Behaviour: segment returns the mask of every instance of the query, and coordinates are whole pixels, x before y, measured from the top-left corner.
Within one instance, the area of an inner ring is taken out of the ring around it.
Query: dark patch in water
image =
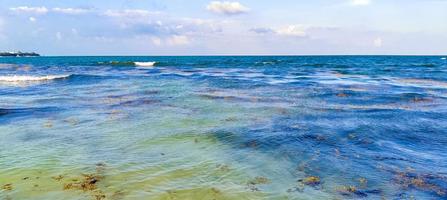
[[[148,98],[138,98],[140,99],[126,101],[121,103],[120,103],[118,107],[121,106],[134,106],[149,105],[159,103],[161,103],[161,100]]]
[[[5,115],[9,113],[6,109],[0,109],[0,116]]]
[[[396,161],[400,161],[413,162],[414,164],[414,161],[408,160],[410,159],[396,157],[380,156],[375,156],[374,159],[378,161],[385,161],[389,160]]]
[[[35,117],[37,118],[42,117],[46,117],[51,114],[62,111],[60,110],[62,109],[55,107],[42,107],[38,108],[20,108],[4,109],[0,109],[0,123],[6,123],[12,121],[13,119],[15,120],[23,118],[30,118]]]
[[[360,198],[364,198],[368,196],[367,192],[360,190],[356,189],[358,188],[354,186],[344,186],[339,188],[338,187],[337,192],[340,194],[344,196],[352,197],[353,196]]]
[[[144,95],[155,95],[160,94],[160,91],[158,90],[148,90],[141,93]]]

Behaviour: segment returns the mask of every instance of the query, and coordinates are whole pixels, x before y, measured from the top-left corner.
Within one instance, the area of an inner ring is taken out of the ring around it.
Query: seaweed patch
[[[441,197],[447,197],[447,189],[441,186],[442,183],[447,185],[447,179],[444,177],[442,177],[430,174],[419,174],[408,172],[399,172],[395,175],[394,180],[401,188],[405,190],[414,189],[431,193]]]
[[[3,185],[2,188],[4,190],[9,191],[13,190],[13,185],[10,183]]]
[[[313,186],[317,186],[321,184],[321,179],[319,177],[315,176],[310,176],[308,177],[307,177],[303,179],[298,180],[298,182],[305,184],[303,185]]]
[[[260,190],[257,186],[257,185],[268,184],[271,182],[268,178],[259,176],[257,177],[256,177],[252,180],[250,180],[247,184],[247,188],[252,191],[254,192],[256,191],[260,191]]]
[[[91,193],[92,197],[96,200],[101,200],[106,198],[106,195],[99,189],[98,188],[98,184],[104,177],[99,175],[93,174],[82,174],[82,178],[80,179],[74,178],[70,180],[70,182],[64,184],[63,186],[63,190],[78,190]]]

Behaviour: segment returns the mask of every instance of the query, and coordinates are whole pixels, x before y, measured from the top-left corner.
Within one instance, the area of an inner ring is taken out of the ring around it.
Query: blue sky
[[[246,55],[263,54],[325,55],[332,54],[447,54],[447,0],[282,0],[251,0],[229,1],[187,0],[78,0],[74,1],[62,0],[0,0],[0,51],[11,50],[35,51],[45,55],[226,55],[242,54]]]

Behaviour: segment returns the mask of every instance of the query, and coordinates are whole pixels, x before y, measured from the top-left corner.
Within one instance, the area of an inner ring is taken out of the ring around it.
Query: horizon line
[[[41,55],[37,57],[115,57],[119,56],[124,57],[172,57],[176,56],[181,57],[247,57],[254,56],[252,57],[260,56],[258,57],[279,56],[291,56],[289,57],[297,56],[295,57],[304,56],[360,56],[438,56],[442,57],[443,56],[447,56],[447,52],[446,54],[202,54],[204,55],[196,54],[190,54],[192,55],[184,54],[161,55],[143,55],[139,54],[131,55],[106,55],[102,54],[88,55],[54,55],[48,54],[50,55]],[[8,58],[8,56],[3,56],[5,57],[0,56],[0,58]],[[18,58],[16,57],[10,57],[13,58]]]

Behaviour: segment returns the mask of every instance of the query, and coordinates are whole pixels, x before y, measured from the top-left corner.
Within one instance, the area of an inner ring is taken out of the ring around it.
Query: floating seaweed
[[[430,98],[418,97],[414,97],[412,100],[411,98],[411,102],[416,103],[430,103],[434,101],[434,100]]]
[[[264,177],[258,177],[260,176],[256,177],[254,177],[256,178],[248,183],[256,185],[259,184],[266,184],[270,183],[270,180],[268,178]]]
[[[258,187],[256,186],[258,185],[265,184],[269,184],[270,182],[270,180],[268,178],[259,176],[257,177],[256,177],[252,180],[250,180],[247,184],[247,188],[254,192],[256,191],[260,191]]]
[[[296,182],[298,182],[298,185],[294,187],[287,190],[287,192],[291,193],[292,192],[304,192],[304,190],[306,186],[310,186],[314,188],[315,189],[320,189],[321,183],[321,181],[319,177],[315,176],[309,176],[303,179],[300,179]]]
[[[53,179],[57,181],[60,181],[65,177],[61,175],[57,175],[59,176],[50,177]]]
[[[102,191],[98,190],[99,191],[95,191],[93,195],[93,196],[95,199],[96,200],[102,200],[106,198],[106,196]]]
[[[77,189],[77,190],[88,191],[92,191],[97,189],[97,184],[102,178],[102,177],[97,175],[91,174],[83,174],[83,180],[80,181],[76,179],[73,179],[71,183],[68,183],[64,184],[64,190]]]
[[[337,192],[340,194],[344,196],[353,196],[362,197],[366,197],[369,195],[366,192],[359,190],[354,186],[343,186],[339,188],[338,187]]]
[[[309,186],[317,186],[321,184],[321,181],[319,177],[315,176],[311,176],[307,177],[303,179],[298,180],[298,182],[302,183]]]
[[[53,123],[49,120],[47,121],[42,125],[46,128],[52,128],[53,127]]]
[[[343,98],[345,97],[348,97],[348,95],[344,93],[339,93],[335,96]]]
[[[368,180],[365,178],[362,177],[358,179],[360,184],[361,189],[362,188],[366,188],[367,186]]]
[[[2,188],[4,190],[9,191],[13,190],[13,185],[10,183],[3,185]]]
[[[445,177],[440,177],[435,175],[429,174],[418,174],[410,172],[398,172],[395,176],[394,180],[402,189],[406,190],[410,189],[414,189],[423,191],[436,194],[438,196],[443,197],[447,197],[447,189],[439,185],[442,183],[436,184],[436,180],[438,180],[438,182],[442,182],[442,181],[446,182]],[[445,180],[440,180],[443,179]]]

